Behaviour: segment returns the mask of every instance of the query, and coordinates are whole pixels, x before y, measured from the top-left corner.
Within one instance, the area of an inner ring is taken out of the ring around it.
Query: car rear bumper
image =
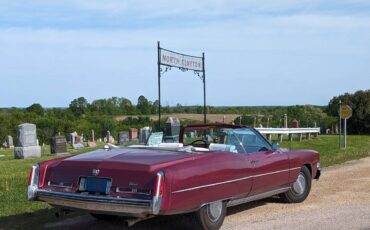
[[[105,214],[126,216],[139,217],[147,217],[153,214],[153,201],[151,200],[140,199],[124,198],[113,197],[107,196],[95,195],[76,193],[60,192],[45,190],[38,189],[36,192],[36,200],[38,200],[46,202],[53,206],[65,209],[78,210],[82,210],[93,213],[100,213]]]
[[[321,169],[317,169],[316,174],[317,175],[313,178],[318,180],[320,178],[321,174]]]

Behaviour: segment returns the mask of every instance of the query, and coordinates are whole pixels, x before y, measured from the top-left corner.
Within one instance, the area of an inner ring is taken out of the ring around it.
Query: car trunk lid
[[[47,180],[45,184],[49,189],[61,191],[79,192],[79,187],[81,178],[95,177],[110,181],[109,195],[117,195],[125,197],[150,196],[152,191],[156,174],[160,168],[183,161],[191,160],[191,154],[183,152],[161,150],[128,148],[121,149],[97,150],[92,152],[78,155],[65,159],[54,165],[49,168],[46,176]]]

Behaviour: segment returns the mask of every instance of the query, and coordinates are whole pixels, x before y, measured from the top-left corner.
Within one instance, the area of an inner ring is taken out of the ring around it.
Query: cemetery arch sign
[[[165,49],[160,47],[160,43],[158,40],[158,103],[158,126],[160,130],[161,110],[161,75],[169,70],[173,67],[177,68],[184,72],[189,71],[193,71],[196,76],[200,78],[203,82],[203,93],[204,103],[203,107],[204,117],[204,123],[206,123],[206,90],[205,67],[205,56],[203,51],[201,58],[200,56],[194,56],[180,53]]]

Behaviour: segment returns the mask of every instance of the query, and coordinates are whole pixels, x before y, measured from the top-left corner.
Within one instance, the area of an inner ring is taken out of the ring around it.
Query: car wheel
[[[195,217],[196,225],[197,229],[208,230],[218,230],[222,226],[224,219],[226,215],[226,202],[218,201],[207,204],[207,205],[204,206],[199,210],[195,213]]]
[[[90,213],[90,215],[99,220],[108,221],[114,220],[118,218],[117,216],[112,215],[98,214],[94,213]]]
[[[299,203],[304,201],[307,197],[309,193],[311,188],[311,184],[312,180],[310,171],[309,170],[306,166],[303,166],[298,176],[296,181],[292,184],[290,190],[282,194],[281,197],[283,200],[289,203]]]

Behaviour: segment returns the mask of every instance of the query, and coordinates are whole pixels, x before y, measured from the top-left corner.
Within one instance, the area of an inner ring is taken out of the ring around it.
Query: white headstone
[[[36,157],[41,157],[41,148],[38,144],[37,141],[36,126],[37,125],[25,123],[27,124],[22,124],[18,126],[18,143],[17,145],[14,149],[14,155],[16,159],[24,159]]]

